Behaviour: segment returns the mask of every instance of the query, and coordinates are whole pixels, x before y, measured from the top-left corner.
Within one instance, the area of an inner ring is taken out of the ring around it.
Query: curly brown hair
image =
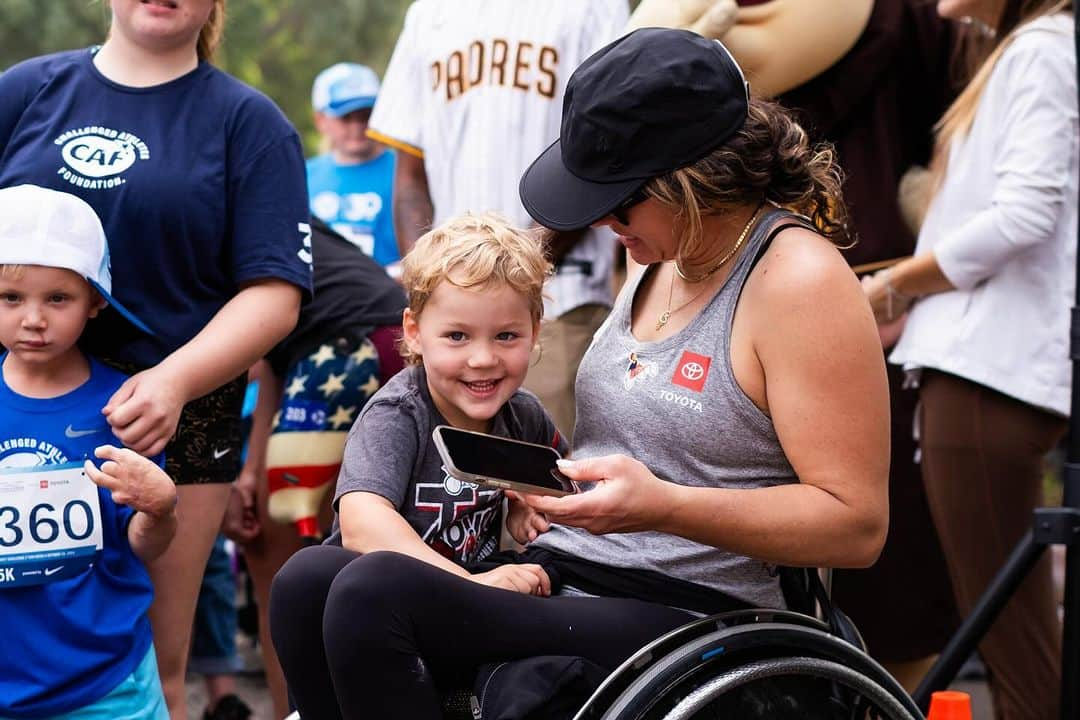
[[[644,187],[645,194],[657,200],[675,214],[683,240],[679,253],[681,259],[693,259],[705,250],[706,239],[703,234],[702,217],[727,213],[732,206],[768,201],[802,214],[811,219],[820,233],[840,247],[851,247],[854,237],[841,191],[843,176],[831,144],[812,145],[806,132],[786,109],[772,101],[755,97],[750,99],[748,116],[743,126],[720,147],[695,163],[650,180]]]

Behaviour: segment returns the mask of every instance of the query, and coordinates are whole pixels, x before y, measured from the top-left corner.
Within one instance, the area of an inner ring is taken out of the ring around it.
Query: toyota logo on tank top
[[[711,358],[699,354],[684,350],[671,379],[672,383],[696,392],[701,392],[707,379]]]

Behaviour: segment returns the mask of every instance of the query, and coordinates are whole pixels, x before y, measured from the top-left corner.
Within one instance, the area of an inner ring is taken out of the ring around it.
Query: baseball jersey
[[[149,575],[128,544],[127,529],[134,511],[112,501],[110,493],[98,487],[103,549],[90,567],[70,575],[63,560],[45,564],[42,573],[59,579],[21,586],[0,557],[0,615],[9,629],[0,658],[0,717],[21,718],[54,717],[100,700],[135,670],[151,646],[151,631],[146,613],[154,596]],[[127,377],[90,358],[90,378],[83,385],[59,397],[44,399],[21,396],[6,385],[0,372],[0,468],[38,470],[47,466],[83,462],[99,444],[122,446],[99,411]],[[79,501],[61,507],[41,504],[29,511],[9,505],[7,491],[0,503],[0,548],[6,556],[36,532],[40,545],[49,550],[59,547],[68,533],[83,534],[79,524],[86,519],[77,507]],[[0,473],[0,488],[11,491]]]
[[[91,353],[145,367],[152,366],[196,335],[244,283],[276,277],[309,291],[311,279],[307,197],[303,155],[297,132],[270,99],[205,62],[179,78],[153,87],[135,88],[115,84],[94,67],[92,50],[84,49],[30,59],[0,73],[0,187],[29,183],[78,195],[97,211],[109,240],[114,298],[150,325],[157,335],[140,334],[109,307],[87,327],[84,338]]]
[[[393,227],[391,201],[395,159],[394,151],[384,151],[374,158],[362,163],[340,165],[329,152],[311,159],[307,163],[307,175],[311,214],[318,217],[384,267],[401,260]]]
[[[570,74],[586,57],[619,36],[629,16],[626,0],[552,0],[542,3],[507,0],[416,0],[409,8],[369,124],[371,137],[424,159],[436,224],[464,211],[496,211],[523,228],[534,224],[517,195],[519,178],[531,162],[559,136],[563,95]],[[587,302],[610,305],[610,277],[614,254],[613,234],[593,229],[569,255],[549,284],[546,317],[556,317]]]

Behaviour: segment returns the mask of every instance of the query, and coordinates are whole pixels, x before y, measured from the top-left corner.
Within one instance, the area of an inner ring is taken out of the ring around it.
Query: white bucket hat
[[[105,300],[131,323],[144,332],[154,335],[150,328],[111,296],[111,278],[108,247],[100,220],[91,206],[74,195],[32,185],[20,185],[0,190],[0,264],[35,265],[68,269],[84,277]]]

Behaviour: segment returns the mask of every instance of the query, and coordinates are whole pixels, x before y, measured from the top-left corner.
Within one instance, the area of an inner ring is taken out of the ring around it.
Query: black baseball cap
[[[696,162],[723,144],[744,124],[748,111],[749,87],[736,61],[721,43],[682,29],[642,28],[620,38],[587,58],[570,77],[564,96],[560,137],[525,170],[518,188],[524,207],[539,224],[558,231],[584,228],[607,215],[652,178]]]

